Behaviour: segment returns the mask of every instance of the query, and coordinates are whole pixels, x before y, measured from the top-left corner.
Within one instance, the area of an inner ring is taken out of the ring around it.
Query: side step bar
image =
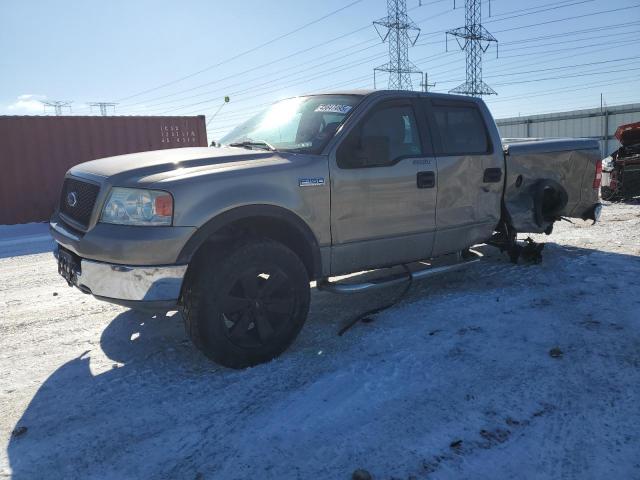
[[[327,279],[319,280],[316,287],[320,290],[338,294],[352,294],[376,289],[380,289],[406,282],[410,280],[415,281],[436,276],[465,268],[469,265],[479,262],[482,258],[482,254],[470,250],[470,258],[465,260],[461,260],[457,263],[438,267],[429,267],[418,271],[395,274],[390,276],[359,283],[343,283],[331,282]]]

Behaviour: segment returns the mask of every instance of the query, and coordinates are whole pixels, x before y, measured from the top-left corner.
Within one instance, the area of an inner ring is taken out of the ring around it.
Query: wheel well
[[[536,222],[540,227],[549,222],[554,222],[568,203],[568,195],[563,186],[552,180],[546,179],[538,182],[535,187],[534,196],[534,205]]]
[[[305,235],[287,221],[280,218],[257,216],[243,218],[232,222],[221,229],[216,236],[224,237],[227,242],[243,238],[267,238],[281,243],[297,254],[302,261],[306,268],[310,278],[314,277],[315,268],[312,247]]]
[[[303,263],[308,273],[310,279],[315,279],[321,269],[320,264],[319,249],[313,235],[295,224],[292,220],[285,216],[251,215],[228,220],[206,228],[202,228],[194,238],[194,243],[181,254],[182,260],[189,263],[188,276],[193,273],[192,266],[203,264],[198,258],[212,250],[218,251],[248,238],[268,238],[283,244],[296,253]]]

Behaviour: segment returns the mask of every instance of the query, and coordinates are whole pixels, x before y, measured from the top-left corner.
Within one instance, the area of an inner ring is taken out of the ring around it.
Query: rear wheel
[[[310,292],[308,275],[304,265],[297,255],[282,244],[269,240],[254,240],[207,256],[187,280],[184,293],[184,316],[186,331],[195,345],[207,356],[220,364],[233,368],[242,368],[268,361],[279,355],[293,342],[305,321],[308,312]]]

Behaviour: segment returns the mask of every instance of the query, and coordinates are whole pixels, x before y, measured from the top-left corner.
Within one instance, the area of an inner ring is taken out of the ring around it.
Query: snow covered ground
[[[243,371],[227,370],[205,360],[184,337],[180,315],[154,317],[96,301],[69,287],[58,277],[44,231],[0,230],[0,477],[26,478],[307,479],[348,479],[356,468],[367,469],[375,478],[500,479],[510,478],[640,479],[640,205],[609,205],[604,208],[603,222],[595,226],[562,224],[548,237],[542,265],[513,265],[489,247],[479,247],[489,258],[467,270],[417,284],[397,307],[379,314],[372,323],[360,323],[340,338],[335,332],[354,315],[383,302],[399,290],[344,298],[314,291],[310,317],[298,340],[284,356],[268,364]]]

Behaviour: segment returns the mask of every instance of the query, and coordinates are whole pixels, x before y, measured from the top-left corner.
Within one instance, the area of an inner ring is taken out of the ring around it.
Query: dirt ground
[[[366,469],[376,478],[563,479],[640,478],[640,233],[640,205],[605,205],[601,224],[560,223],[553,234],[536,238],[547,243],[542,265],[514,265],[489,246],[478,247],[487,258],[466,270],[416,284],[400,304],[338,337],[337,330],[356,314],[391,299],[399,289],[354,296],[336,296],[313,289],[311,314],[299,338],[287,353],[267,364],[242,371],[227,370],[207,361],[185,338],[180,313],[151,316],[100,302],[69,287],[58,277],[49,242],[37,229],[22,237],[0,229],[0,330],[0,478],[60,478],[273,479],[296,478],[349,479],[355,469]]]

